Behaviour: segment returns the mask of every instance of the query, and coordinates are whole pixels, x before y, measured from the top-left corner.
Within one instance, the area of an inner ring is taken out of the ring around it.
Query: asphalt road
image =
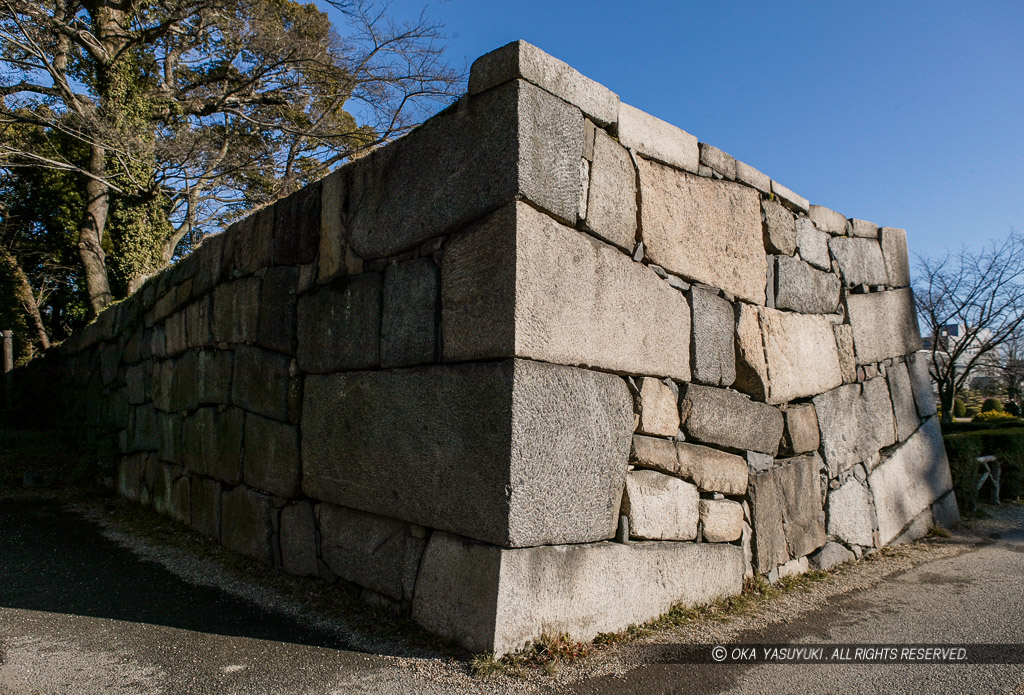
[[[458,693],[537,689],[536,684],[472,681],[439,660],[406,659],[351,651],[339,638],[211,588],[196,586],[105,538],[94,524],[52,502],[0,500],[0,694],[155,693]],[[840,595],[788,622],[743,637],[736,642],[787,643],[1024,643],[1024,527],[998,540],[975,546],[960,555],[929,562],[868,589]],[[669,663],[678,645],[651,646],[650,662],[621,676],[585,680],[544,690],[581,693],[988,693],[1009,692],[1024,683],[1024,665],[726,665]]]

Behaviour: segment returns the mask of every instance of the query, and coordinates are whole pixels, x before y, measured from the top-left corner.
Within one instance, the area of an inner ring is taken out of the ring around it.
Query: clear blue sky
[[[811,200],[850,216],[907,229],[911,252],[930,254],[1004,235],[1011,225],[1024,232],[1024,2],[859,2],[855,3],[661,2],[442,0],[394,0],[391,12],[408,18],[426,7],[430,16],[446,27],[449,60],[468,69],[474,58],[517,38],[526,39],[618,93],[624,101],[669,121],[759,169]]]

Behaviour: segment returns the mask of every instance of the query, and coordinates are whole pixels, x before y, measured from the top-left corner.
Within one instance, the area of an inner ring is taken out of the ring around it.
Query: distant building
[[[959,349],[962,341],[969,341],[958,355],[956,361],[959,371],[965,369],[970,362],[974,360],[992,336],[990,330],[982,329],[974,335],[969,335],[965,324],[947,324],[940,329],[938,336],[938,357]],[[989,390],[1000,388],[1004,378],[1001,366],[1004,360],[1004,351],[1002,346],[997,346],[984,355],[974,364],[968,384],[970,389]],[[936,339],[931,336],[923,338],[923,349],[931,360],[932,347]]]

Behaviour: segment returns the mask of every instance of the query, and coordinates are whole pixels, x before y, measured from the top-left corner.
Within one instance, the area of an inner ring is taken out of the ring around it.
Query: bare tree
[[[1024,238],[1012,227],[1006,237],[991,243],[978,253],[963,247],[956,253],[948,253],[938,258],[917,257],[915,292],[918,312],[925,330],[930,332],[930,373],[938,388],[944,421],[951,423],[954,397],[965,387],[973,371],[1000,358],[999,350],[1016,336],[1024,323]]]
[[[422,15],[410,23],[398,23],[370,0],[332,1],[348,20],[348,33],[341,37],[316,6],[285,0],[0,0],[0,168],[42,167],[79,173],[85,192],[85,212],[77,230],[79,255],[91,308],[97,312],[113,299],[111,270],[126,293],[177,254],[200,244],[203,235],[255,205],[270,201],[324,175],[333,166],[404,133],[453,94],[462,77],[443,64],[439,30]],[[86,156],[63,156],[59,150],[25,148],[16,134],[28,125],[85,146]]]

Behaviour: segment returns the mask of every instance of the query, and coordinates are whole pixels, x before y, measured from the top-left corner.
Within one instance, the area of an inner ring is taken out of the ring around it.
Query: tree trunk
[[[954,413],[953,413],[955,397],[955,389],[951,387],[940,384],[939,389],[940,402],[942,415],[941,422],[949,424],[953,422]]]
[[[109,187],[99,179],[105,174],[104,153],[101,147],[93,147],[90,158],[90,172],[99,178],[89,178],[86,185],[87,201],[85,218],[80,226],[79,239],[79,254],[85,273],[85,282],[87,295],[92,312],[95,316],[111,303],[112,297],[108,279],[102,242],[109,206]]]
[[[28,318],[28,323],[35,335],[37,340],[44,351],[50,348],[50,340],[45,328],[33,290],[24,271],[17,258],[7,250],[0,250],[0,257],[7,268],[15,283],[15,297],[25,312]]]

